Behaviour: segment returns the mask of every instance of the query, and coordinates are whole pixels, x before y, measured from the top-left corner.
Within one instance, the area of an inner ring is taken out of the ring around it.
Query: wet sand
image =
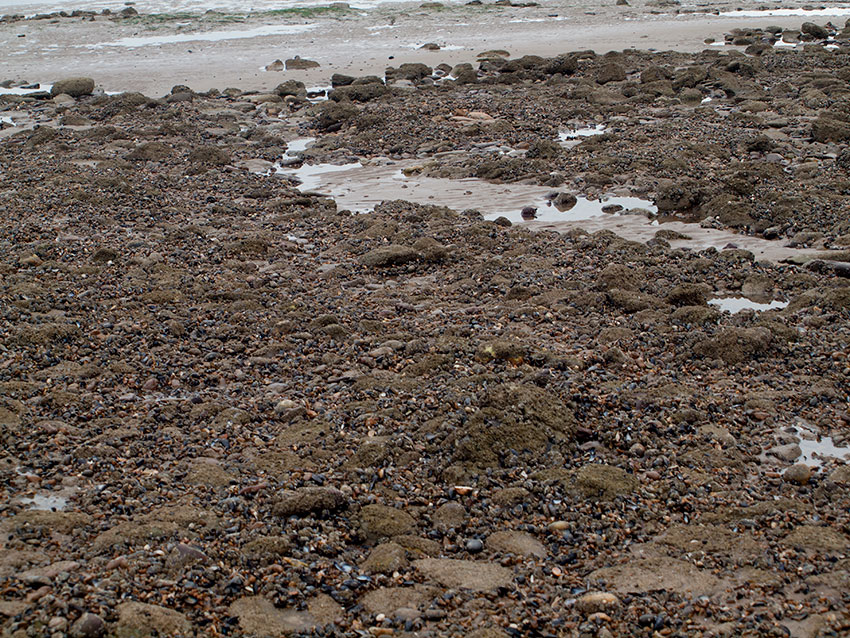
[[[78,19],[39,20],[0,25],[0,78],[46,83],[67,75],[69,70],[93,78],[107,91],[138,91],[151,95],[164,95],[173,85],[185,84],[198,91],[235,86],[242,89],[267,90],[290,78],[317,85],[327,84],[332,73],[382,76],[386,66],[425,60],[428,64],[474,62],[477,53],[493,49],[507,49],[513,56],[534,55],[550,56],[588,48],[600,53],[631,48],[692,52],[704,49],[707,36],[722,39],[723,33],[741,25],[799,27],[800,16],[752,18],[719,17],[708,13],[697,14],[651,13],[659,10],[636,3],[635,7],[599,7],[590,12],[586,8],[552,5],[531,8],[451,6],[439,11],[419,8],[417,4],[401,4],[365,11],[354,10],[334,17],[323,15],[303,18],[251,17],[240,23],[212,23],[198,18],[149,23],[139,17],[130,21],[98,17],[94,22]],[[298,33],[227,39],[213,42],[201,40],[139,46],[104,45],[134,38],[209,37],[209,32],[245,31],[271,25],[305,30]],[[297,55],[321,63],[320,68],[303,71],[267,72],[260,70],[277,59],[283,60]],[[445,48],[431,52],[415,48],[431,41]],[[729,6],[713,4],[703,11],[730,10]]]

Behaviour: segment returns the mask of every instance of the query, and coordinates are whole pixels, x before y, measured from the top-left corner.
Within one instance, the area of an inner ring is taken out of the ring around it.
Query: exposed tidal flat
[[[0,574],[0,636],[584,636],[846,636],[850,631],[850,279],[850,32],[836,15],[722,16],[738,5],[417,5],[181,8],[170,15],[138,2],[134,11],[83,4],[40,18],[43,7],[0,23]]]

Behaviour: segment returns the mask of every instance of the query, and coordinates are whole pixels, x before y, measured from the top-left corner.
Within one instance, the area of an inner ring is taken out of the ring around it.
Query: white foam
[[[302,25],[265,25],[254,29],[199,32],[190,34],[175,34],[158,36],[136,37],[129,37],[110,42],[99,43],[90,45],[81,45],[89,48],[116,47],[133,48],[199,41],[206,41],[213,42],[240,39],[248,39],[276,35],[289,35],[305,33],[318,27],[318,24],[306,24]]]
[[[804,9],[800,8],[757,10],[729,11],[718,13],[722,17],[747,17],[751,18],[766,17],[787,17],[802,16],[800,17],[837,16],[850,15],[850,7],[829,7],[818,9]]]
[[[552,16],[554,17],[538,18],[525,18],[509,20],[508,22],[516,24],[527,23],[535,23],[552,22],[568,20],[570,18],[563,16]]]
[[[440,50],[444,51],[459,50],[463,50],[465,47],[458,45],[440,45]],[[413,43],[402,45],[406,48],[415,49],[420,49],[424,46],[425,42],[421,43]]]
[[[39,88],[27,89],[18,87],[6,88],[0,88],[0,94],[13,95],[19,95],[23,96],[35,93],[49,92],[52,88],[52,84],[40,84]]]

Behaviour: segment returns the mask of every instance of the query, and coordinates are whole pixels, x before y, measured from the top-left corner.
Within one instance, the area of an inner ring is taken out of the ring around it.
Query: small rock
[[[580,597],[576,603],[576,608],[581,612],[585,614],[590,614],[609,611],[620,606],[619,598],[614,594],[607,592],[590,592]]]
[[[767,454],[788,462],[792,462],[801,456],[802,451],[799,445],[794,443],[784,445],[776,446],[768,450]]]
[[[488,548],[496,552],[541,558],[547,557],[547,551],[544,545],[538,540],[529,534],[517,531],[503,531],[491,534],[487,539],[487,544]]]
[[[318,514],[324,511],[333,512],[347,507],[347,499],[341,491],[330,487],[306,487],[283,492],[273,506],[272,510],[275,515],[286,517],[296,515]]]
[[[469,539],[465,544],[465,548],[469,553],[473,554],[481,552],[483,549],[483,544],[481,540],[477,539]]]
[[[34,568],[20,573],[18,576],[23,582],[29,585],[48,585],[60,574],[64,572],[70,572],[79,568],[80,564],[74,561],[61,561],[47,566]]]
[[[146,638],[156,636],[174,636],[191,634],[192,625],[185,615],[177,611],[156,605],[136,602],[127,602],[119,605],[116,609],[119,617],[113,629],[115,635],[120,638]]]
[[[803,463],[799,463],[788,468],[783,474],[783,479],[788,482],[798,485],[806,485],[809,481],[812,475],[812,471],[810,467]]]
[[[445,530],[462,527],[465,523],[468,516],[465,508],[458,503],[454,502],[449,502],[439,507],[433,515],[434,524],[437,529]]]
[[[375,547],[361,566],[363,571],[369,573],[376,573],[391,574],[406,568],[409,564],[406,557],[406,553],[403,547],[393,542],[381,544]]]
[[[105,624],[102,618],[98,615],[86,612],[71,625],[70,634],[71,638],[96,638],[104,634],[105,630]]]
[[[391,537],[411,533],[415,528],[416,524],[414,519],[407,513],[402,510],[378,504],[364,506],[361,512],[361,529],[367,537],[374,538]]]

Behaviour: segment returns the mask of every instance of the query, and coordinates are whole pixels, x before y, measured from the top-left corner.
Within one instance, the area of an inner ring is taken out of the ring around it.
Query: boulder
[[[350,104],[341,104],[331,101],[324,104],[319,112],[316,116],[316,124],[319,129],[326,132],[333,132],[339,130],[345,122],[358,114],[358,109]]]
[[[361,256],[359,260],[361,264],[371,267],[385,267],[403,265],[418,260],[421,256],[415,249],[400,245],[392,244],[387,246],[378,248],[367,253]]]
[[[388,93],[391,90],[382,83],[364,83],[360,84],[354,83],[347,86],[340,86],[332,90],[329,94],[329,98],[336,102],[350,101],[355,102],[368,102],[378,98]]]
[[[458,503],[454,502],[450,502],[444,504],[437,509],[433,516],[433,521],[436,528],[441,530],[456,529],[461,527],[466,523],[468,516],[466,509]]]
[[[307,93],[305,83],[295,80],[289,80],[278,85],[273,92],[281,97],[292,96],[306,96]]]
[[[95,83],[93,79],[85,77],[72,77],[55,82],[50,90],[51,96],[56,96],[65,94],[75,98],[84,96],[91,95],[95,87]]]
[[[378,545],[374,548],[367,559],[362,563],[361,568],[365,573],[375,573],[390,574],[402,570],[408,566],[408,562],[404,548],[393,542],[389,542]]]
[[[824,27],[811,22],[804,22],[801,27],[801,32],[810,36],[815,39],[826,40],[829,36],[829,31]]]
[[[708,299],[709,287],[704,284],[699,284],[687,283],[675,286],[667,295],[666,300],[669,304],[677,306],[701,306],[706,304]]]
[[[286,70],[304,70],[321,67],[319,63],[313,60],[303,59],[298,55],[293,58],[285,60],[285,66]]]
[[[575,486],[580,493],[587,498],[595,497],[609,500],[621,495],[626,495],[635,491],[639,485],[635,476],[618,467],[605,464],[586,464],[575,473]]]
[[[596,81],[600,84],[606,84],[612,82],[624,81],[626,78],[626,71],[621,65],[615,62],[608,62],[600,67],[596,75]]]
[[[387,67],[385,74],[387,81],[402,80],[408,80],[415,83],[421,81],[423,78],[431,76],[433,72],[432,68],[422,63],[403,63],[398,68],[392,67]]]
[[[364,506],[360,514],[361,531],[367,538],[376,539],[408,534],[415,530],[416,522],[407,512],[396,508],[378,504]]]

